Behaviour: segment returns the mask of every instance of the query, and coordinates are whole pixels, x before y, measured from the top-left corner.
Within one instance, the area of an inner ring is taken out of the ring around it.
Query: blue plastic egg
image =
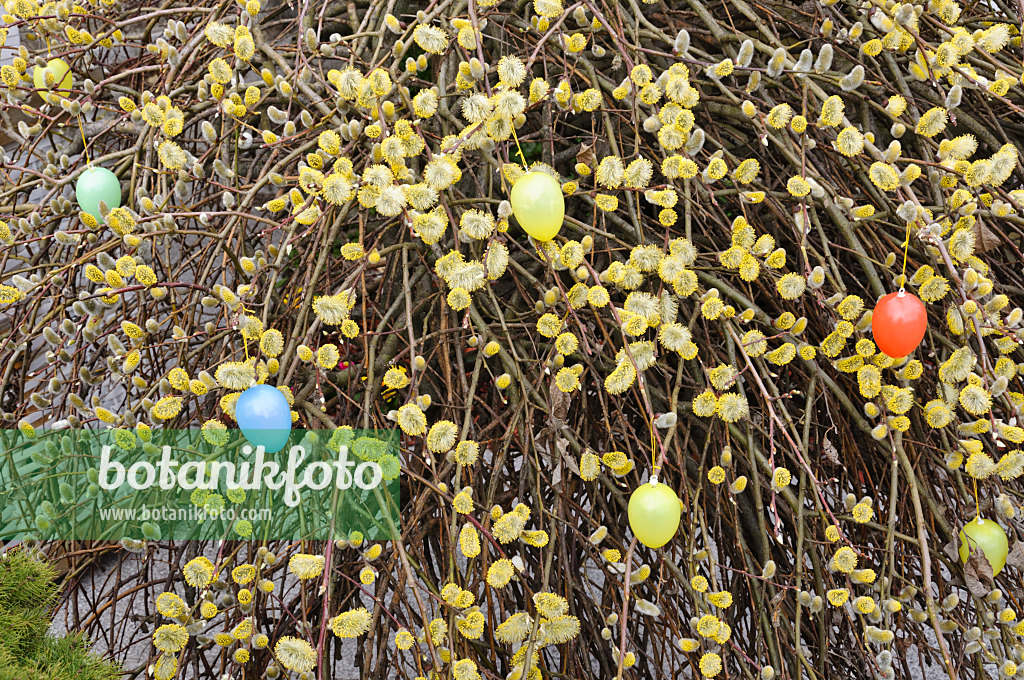
[[[266,452],[273,453],[281,450],[287,443],[291,432],[292,420],[290,407],[283,393],[275,387],[267,385],[255,385],[244,391],[239,397],[235,406],[235,418],[246,439],[254,446],[263,446]]]

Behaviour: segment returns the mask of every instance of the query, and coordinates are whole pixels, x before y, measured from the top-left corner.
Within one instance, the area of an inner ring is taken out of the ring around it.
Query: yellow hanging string
[[[520,146],[518,138],[516,132],[514,122],[511,127],[512,132],[520,158],[524,169],[527,173],[529,169],[526,164],[526,159],[524,154]]]
[[[973,480],[974,493],[976,504],[976,520],[980,520],[980,504],[978,494],[978,488],[977,479]]]
[[[241,332],[246,360],[247,363],[250,359],[248,349],[248,339],[245,332],[245,326],[243,325]],[[246,314],[250,313],[250,310],[247,310],[244,304],[241,306],[241,310],[242,318],[245,319]]]
[[[911,223],[908,221],[905,240],[903,244],[903,257],[902,272],[900,280],[900,293],[904,292],[906,280],[906,269],[909,246],[911,227]]]
[[[650,429],[651,443],[652,472],[652,474],[657,474],[657,471],[661,468],[657,465],[656,448],[656,440],[654,428],[655,426],[653,420],[649,425]]]
[[[78,123],[83,143],[83,153],[86,159],[87,165],[91,165],[91,163],[87,149],[88,145],[84,133],[84,129],[80,113],[77,118],[78,118]]]

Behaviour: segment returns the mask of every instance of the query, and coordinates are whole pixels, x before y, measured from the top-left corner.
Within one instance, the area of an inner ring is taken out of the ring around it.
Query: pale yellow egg
[[[510,201],[514,215],[522,228],[535,239],[541,241],[549,241],[557,235],[563,222],[565,209],[563,195],[558,181],[552,176],[543,172],[534,171],[527,173],[518,179],[512,187]]]

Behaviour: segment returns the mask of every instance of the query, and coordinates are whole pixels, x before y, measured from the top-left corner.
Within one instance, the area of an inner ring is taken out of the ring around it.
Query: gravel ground
[[[128,647],[111,650],[106,639],[95,640],[94,649],[101,653],[110,653],[128,669],[137,669],[146,664],[151,650],[150,636],[153,627],[140,619],[143,611],[141,599],[125,599],[119,601],[112,610],[103,614],[104,621],[109,620],[103,629],[115,633],[115,638],[132,641]],[[898,671],[897,678],[908,680],[940,680],[947,677],[939,665],[922,665],[921,656],[915,647],[911,647],[906,654],[906,661],[910,675]],[[351,640],[344,640],[342,644],[341,659],[331,680],[360,680],[359,672],[352,662],[355,658],[356,644]],[[109,579],[116,578],[117,561],[111,559],[91,576],[97,584],[103,584]],[[52,630],[55,634],[65,633],[72,603],[67,601],[56,614]],[[219,680],[198,675],[192,668],[182,668],[177,676],[183,680]],[[78,595],[78,605],[80,612],[92,609],[88,589],[82,589]],[[157,563],[153,567],[152,578],[160,579],[168,576],[167,564]],[[588,575],[588,580],[598,587],[602,582],[602,573],[597,569]],[[137,566],[137,561],[131,559],[121,564],[125,574],[131,574]],[[216,547],[210,543],[205,554],[212,559],[216,556]],[[209,629],[215,632],[219,629],[214,625]],[[369,607],[373,604],[367,600],[364,604]],[[934,645],[935,641],[932,636],[929,641]]]

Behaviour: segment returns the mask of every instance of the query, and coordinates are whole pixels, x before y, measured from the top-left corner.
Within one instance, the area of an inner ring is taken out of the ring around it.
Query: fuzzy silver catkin
[[[912,222],[917,219],[918,213],[917,205],[913,201],[907,200],[897,210],[897,216],[906,222]]]
[[[860,87],[864,80],[865,76],[864,67],[859,64],[852,69],[850,73],[843,77],[840,81],[840,87],[847,92],[851,92]]]
[[[753,42],[749,39],[743,41],[737,55],[736,61],[736,65],[743,68],[749,66],[754,53],[754,47]]]
[[[916,16],[914,5],[910,3],[901,5],[894,16],[896,23],[905,28],[910,27]]]
[[[803,78],[806,77],[806,72],[811,70],[812,63],[814,59],[813,52],[809,49],[804,49],[801,53],[794,68],[796,72],[797,77]]]
[[[705,140],[705,134],[701,128],[696,128],[691,134],[690,138],[685,145],[685,151],[691,155],[697,155],[703,147]]]
[[[677,35],[674,42],[674,51],[678,54],[682,55],[686,53],[690,46],[690,33],[685,29],[681,29]]]
[[[807,286],[813,290],[820,288],[825,283],[825,273],[824,269],[820,264],[812,269],[810,276],[808,277]],[[849,507],[852,511],[852,506]],[[854,499],[854,505],[855,503],[855,497]]]
[[[644,130],[649,133],[652,134],[656,133],[663,125],[657,115],[651,115],[644,120],[643,125]]]
[[[56,231],[54,234],[54,238],[60,245],[72,245],[78,242],[80,235],[67,233],[62,231]]]
[[[776,78],[780,76],[785,65],[786,59],[788,55],[784,47],[780,47],[775,50],[767,65],[767,75],[772,78]]]
[[[952,109],[960,106],[962,97],[962,86],[958,84],[950,88],[950,89],[946,96],[944,104],[947,109]]]
[[[216,174],[225,179],[234,179],[235,174],[225,163],[218,158],[215,158],[213,162],[213,169]]]
[[[993,383],[990,391],[993,398],[996,398],[1002,395],[1008,387],[1008,380],[1006,376],[999,376]]]
[[[901,157],[902,150],[902,146],[900,142],[896,140],[893,140],[886,149],[882,156],[885,163],[892,163]]]
[[[814,66],[814,70],[818,72],[824,72],[830,70],[834,56],[834,51],[830,43],[826,43],[821,47]]]
[[[66,111],[73,116],[77,116],[81,113],[82,107],[78,102],[66,99],[61,99],[61,107]]]
[[[1002,518],[1006,520],[1012,519],[1016,514],[1016,509],[1010,499],[1005,494],[1001,494],[995,498],[995,508],[998,515]]]
[[[287,120],[287,113],[270,104],[267,109],[267,114],[272,122],[278,125],[284,124]]]
[[[201,133],[203,138],[206,142],[211,144],[214,143],[217,138],[217,132],[213,125],[208,121],[203,121],[201,125]]]
[[[656,427],[663,429],[670,429],[676,426],[677,420],[677,415],[673,412],[668,412],[659,415],[654,422]]]
[[[21,291],[26,293],[32,290],[36,284],[30,280],[20,275],[14,275],[11,280],[15,287]]]
[[[806,180],[811,188],[811,194],[814,198],[821,199],[825,197],[825,190],[822,185],[818,182],[812,177],[807,177]]]
[[[317,36],[315,30],[311,28],[308,28],[304,35],[306,46],[310,51],[316,51],[318,44]]]

